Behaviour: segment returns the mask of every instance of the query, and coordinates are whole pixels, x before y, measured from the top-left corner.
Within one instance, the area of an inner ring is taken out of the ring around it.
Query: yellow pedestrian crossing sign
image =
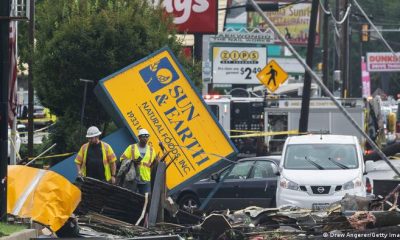
[[[271,60],[257,75],[257,77],[261,83],[263,83],[270,92],[275,92],[279,87],[282,84],[287,80],[288,76],[288,75],[278,64],[275,60]]]

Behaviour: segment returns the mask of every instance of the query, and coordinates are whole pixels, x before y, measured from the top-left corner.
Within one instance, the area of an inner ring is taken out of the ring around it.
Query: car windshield
[[[350,169],[354,169],[358,167],[358,163],[356,151],[356,146],[349,144],[295,144],[287,146],[284,162],[284,168],[289,169],[316,170],[316,169],[321,170]]]

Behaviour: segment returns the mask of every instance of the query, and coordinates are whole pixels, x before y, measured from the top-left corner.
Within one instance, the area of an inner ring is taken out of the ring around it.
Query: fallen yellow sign
[[[54,232],[61,228],[73,212],[81,200],[81,191],[62,176],[52,171],[17,165],[8,167],[7,213],[24,218],[30,218],[35,221],[47,226]]]
[[[125,125],[135,137],[140,129],[145,128],[150,132],[149,144],[153,146],[158,153],[162,152],[159,142],[164,143],[166,150],[171,152],[167,159],[167,163],[172,163],[167,170],[166,181],[167,186],[172,192],[185,187],[185,182],[200,178],[208,172],[210,174],[228,164],[221,157],[227,158],[232,157],[237,153],[235,147],[216,120],[211,114],[204,101],[198,94],[195,87],[183,70],[169,48],[164,48],[148,57],[143,59],[100,81],[97,90],[100,97],[109,111],[115,111],[112,115],[117,123]]]

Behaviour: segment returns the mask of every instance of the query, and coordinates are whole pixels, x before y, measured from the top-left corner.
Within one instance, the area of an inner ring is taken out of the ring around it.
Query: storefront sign
[[[390,52],[371,52],[367,53],[367,68],[368,72],[391,72],[400,71],[400,53],[398,53],[394,54]]]

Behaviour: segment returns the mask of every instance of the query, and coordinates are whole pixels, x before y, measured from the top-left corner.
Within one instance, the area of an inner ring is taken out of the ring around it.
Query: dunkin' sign
[[[396,72],[400,71],[400,53],[398,52],[394,54],[390,52],[368,52],[367,55],[367,68],[368,72]]]
[[[217,0],[163,0],[162,3],[167,13],[174,15],[174,22],[177,26],[179,32],[184,33],[208,33],[210,34],[217,33]]]

